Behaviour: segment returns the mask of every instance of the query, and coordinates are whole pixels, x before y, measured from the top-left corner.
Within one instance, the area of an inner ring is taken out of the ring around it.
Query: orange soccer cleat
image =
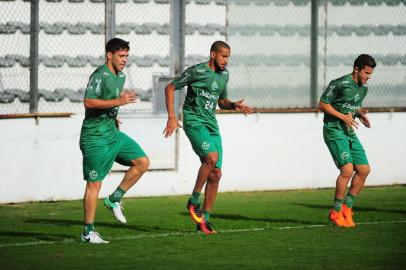
[[[191,201],[191,199],[189,199],[186,205],[186,206],[188,210],[189,214],[193,221],[199,224],[201,223],[203,219],[202,218],[202,210],[201,212],[200,204],[193,204]]]
[[[199,231],[203,232],[206,235],[213,234],[217,234],[217,233],[214,229],[214,225],[208,222],[207,222],[203,219],[201,223],[199,224],[197,224],[197,226],[196,230]]]
[[[336,226],[341,227],[350,227],[350,226],[345,219],[343,215],[343,214],[342,210],[338,211],[336,211],[333,209],[331,209],[329,213],[329,217],[330,221],[334,223]]]
[[[349,226],[350,227],[355,227],[356,225],[352,218],[353,214],[352,208],[347,207],[344,203],[342,206],[342,213],[345,220]]]

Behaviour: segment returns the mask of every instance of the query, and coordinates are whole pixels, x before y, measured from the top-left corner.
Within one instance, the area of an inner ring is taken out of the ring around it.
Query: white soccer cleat
[[[122,211],[123,208],[120,202],[110,202],[108,198],[106,198],[105,197],[104,204],[108,209],[112,210],[114,217],[120,222],[124,224],[128,222],[127,221]]]
[[[82,234],[81,238],[82,242],[85,242],[95,244],[100,244],[109,243],[109,242],[102,239],[99,233],[91,231],[88,235],[84,235]]]

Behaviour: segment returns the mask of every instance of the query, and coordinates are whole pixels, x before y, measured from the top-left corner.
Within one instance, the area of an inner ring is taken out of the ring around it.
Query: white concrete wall
[[[333,187],[338,171],[334,165],[322,138],[322,114],[310,113],[295,114],[260,114],[246,117],[236,114],[218,115],[223,139],[224,152],[223,175],[219,191],[237,191]],[[82,179],[81,156],[78,143],[82,116],[75,116],[70,118],[41,118],[38,126],[33,119],[0,120],[0,203],[46,200],[64,200],[77,199],[82,198],[85,184]],[[406,168],[405,164],[406,142],[406,113],[370,113],[373,129],[360,128],[358,134],[367,152],[372,169],[366,185],[406,184]],[[145,196],[189,194],[192,190],[199,162],[182,130],[179,137],[179,166],[177,171],[149,171],[132,190],[126,196]],[[161,145],[168,161],[173,157],[166,152],[173,147],[173,140],[164,140],[161,134],[165,121],[139,118],[126,118],[123,125],[138,126],[137,134],[132,134],[150,155],[153,168],[161,161],[155,145]],[[100,197],[108,195],[120,183],[123,172],[112,172],[104,181]],[[156,121],[157,127],[151,125],[151,121]]]

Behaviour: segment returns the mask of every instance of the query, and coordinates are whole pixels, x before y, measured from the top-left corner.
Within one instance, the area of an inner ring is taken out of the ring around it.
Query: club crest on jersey
[[[342,152],[341,157],[343,160],[347,160],[349,157],[349,153],[345,152]]]
[[[357,94],[354,96],[354,100],[355,102],[359,101],[360,97],[359,94]]]
[[[218,90],[219,86],[217,82],[215,80],[212,84],[212,91],[214,91]]]
[[[92,181],[93,180],[97,179],[98,175],[98,174],[96,170],[93,170],[89,172],[89,177]]]
[[[203,142],[201,147],[202,147],[203,150],[208,150],[210,147],[210,143],[205,141],[206,142]]]

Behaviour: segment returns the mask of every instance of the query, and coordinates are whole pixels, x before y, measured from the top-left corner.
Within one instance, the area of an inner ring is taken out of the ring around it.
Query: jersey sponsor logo
[[[109,73],[105,72],[102,73],[106,76],[109,76]]]
[[[98,175],[98,174],[96,170],[93,170],[89,172],[89,177],[92,181],[93,180],[97,179]]]
[[[341,157],[343,160],[347,160],[349,157],[349,153],[347,152],[342,152],[341,155]]]
[[[351,104],[347,102],[348,103],[344,103],[342,106],[343,109],[348,109],[354,111],[358,110],[360,107],[361,106],[356,106]]]
[[[120,74],[119,77],[125,77],[125,75],[124,74]]]
[[[215,81],[212,83],[212,91],[217,91],[219,87],[218,83]]]
[[[207,71],[204,69],[197,69],[196,72],[199,73],[204,73]]]
[[[342,81],[342,85],[343,84],[351,83],[349,81]]]
[[[199,90],[201,91],[197,94],[200,96],[207,97],[205,98],[211,99],[215,99],[215,100],[219,98],[219,96],[215,95],[212,94],[203,90]]]
[[[206,142],[203,142],[201,147],[202,147],[203,150],[208,150],[210,147],[210,143],[205,141]]]

